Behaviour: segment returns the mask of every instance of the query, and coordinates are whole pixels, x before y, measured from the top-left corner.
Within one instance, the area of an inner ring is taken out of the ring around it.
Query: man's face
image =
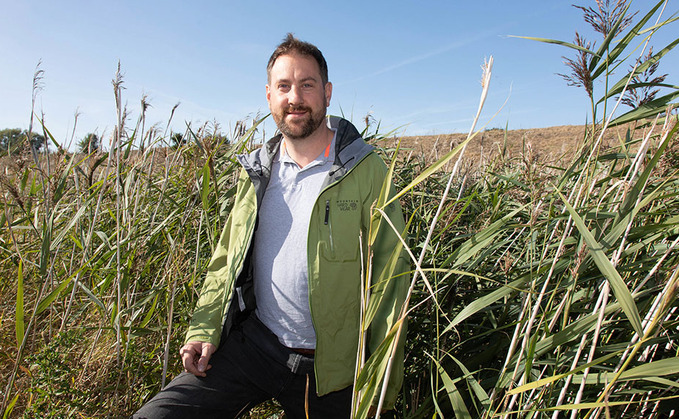
[[[322,126],[325,121],[326,109],[330,101],[332,90],[332,83],[323,84],[318,64],[313,58],[294,53],[289,55],[283,55],[277,58],[269,74],[269,83],[266,87],[267,99],[273,117],[280,131],[287,138],[292,140],[307,138]]]

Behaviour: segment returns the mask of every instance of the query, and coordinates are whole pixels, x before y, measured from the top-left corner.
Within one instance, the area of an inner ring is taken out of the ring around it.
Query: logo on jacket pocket
[[[338,200],[337,202],[337,206],[339,210],[343,212],[350,211],[356,211],[358,208],[358,200]]]

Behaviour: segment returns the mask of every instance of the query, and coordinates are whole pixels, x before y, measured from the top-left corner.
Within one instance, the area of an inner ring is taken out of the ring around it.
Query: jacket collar
[[[328,126],[336,131],[335,142],[335,160],[324,185],[324,186],[338,180],[343,176],[364,157],[372,151],[373,147],[365,142],[354,125],[346,119],[335,116],[328,116]],[[280,143],[283,135],[279,133],[266,142],[263,147],[254,151],[249,154],[237,156],[239,161],[252,177],[254,175],[268,179],[270,175],[270,169],[275,155],[280,148]]]

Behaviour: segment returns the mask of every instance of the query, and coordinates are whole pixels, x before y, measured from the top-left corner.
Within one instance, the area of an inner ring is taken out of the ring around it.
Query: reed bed
[[[456,182],[462,196],[445,204],[422,267],[430,286],[420,283],[413,297],[415,308],[410,314],[406,380],[401,407],[407,417],[431,417],[433,411],[444,417],[574,417],[608,415],[612,417],[663,417],[676,407],[678,369],[676,295],[678,262],[677,187],[677,121],[675,116],[648,127],[644,138],[623,140],[621,146],[605,150],[587,149],[567,168],[544,167],[526,160],[496,161],[474,179]],[[410,230],[413,254],[421,253],[447,179],[433,175],[406,196],[407,212],[424,214],[412,219]],[[401,177],[415,172],[401,171],[400,182],[408,184],[411,177]],[[628,151],[638,141],[642,150],[636,154]]]
[[[378,354],[358,354],[355,417],[366,417],[368,401],[378,399],[388,375],[394,343],[405,336],[406,376],[397,407],[403,417],[511,418],[574,417],[663,418],[679,410],[679,309],[676,296],[679,279],[679,155],[677,116],[671,106],[679,88],[661,81],[668,93],[615,117],[608,100],[645,84],[635,80],[679,40],[612,79],[621,58],[645,47],[647,36],[676,20],[662,18],[662,0],[622,31],[608,36],[596,52],[572,43],[544,40],[582,52],[587,78],[607,80],[599,102],[592,84],[593,121],[574,142],[580,146],[570,159],[546,165],[527,148],[517,155],[499,153],[471,169],[465,154],[466,145],[477,140],[483,129],[472,126],[466,139],[435,160],[394,146],[393,135],[380,133],[370,120],[363,134],[386,158],[395,187],[375,203],[375,228],[389,224],[380,209],[392,199],[400,199],[409,225],[403,244],[412,260],[411,287],[402,322],[398,322]],[[239,123],[225,136],[216,124],[188,128],[180,137],[159,125],[148,126],[143,112],[132,124],[121,97],[124,80],[116,75],[113,85],[118,120],[108,151],[90,146],[87,153],[66,152],[37,117],[36,122],[52,145],[52,152],[16,149],[1,158],[0,265],[0,369],[3,417],[127,417],[181,369],[177,354],[208,261],[229,212],[239,167],[233,156],[261,143],[258,116]],[[272,403],[256,408],[249,417],[281,417]],[[613,144],[604,141],[613,125],[632,124]],[[487,63],[479,110],[489,86],[492,64]],[[613,15],[612,28],[621,27],[631,13]],[[366,286],[366,313],[374,303]]]

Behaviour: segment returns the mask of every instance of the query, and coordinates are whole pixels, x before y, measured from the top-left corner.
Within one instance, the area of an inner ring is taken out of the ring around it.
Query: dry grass
[[[484,131],[480,137],[471,141],[465,152],[465,159],[469,164],[481,166],[501,155],[506,159],[523,158],[527,155],[532,155],[533,159],[547,165],[556,163],[562,160],[571,161],[585,136],[585,126],[579,125],[565,125],[545,128],[520,129],[514,130],[492,129]],[[401,149],[403,153],[424,156],[427,162],[434,162],[466,139],[467,134],[457,133],[437,135],[392,137],[391,144],[385,145],[394,148],[399,140],[401,143]],[[604,150],[617,145],[623,140],[630,125],[608,128],[602,143]],[[641,135],[641,129],[637,129],[635,137]]]

